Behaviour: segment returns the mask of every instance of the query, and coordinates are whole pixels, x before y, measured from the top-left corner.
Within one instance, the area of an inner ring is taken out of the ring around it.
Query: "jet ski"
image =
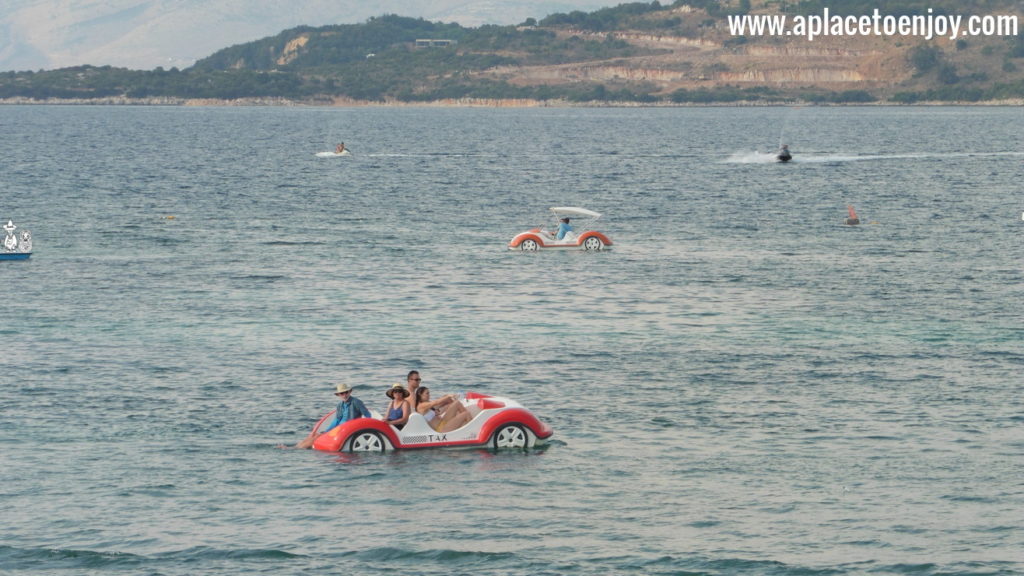
[[[776,156],[777,161],[785,163],[788,162],[793,158],[788,148],[788,145],[782,145]]]

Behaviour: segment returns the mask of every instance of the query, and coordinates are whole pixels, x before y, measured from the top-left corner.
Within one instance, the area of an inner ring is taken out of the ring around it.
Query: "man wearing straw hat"
[[[324,433],[328,432],[340,424],[359,417],[371,418],[371,414],[362,401],[352,395],[352,388],[347,384],[337,384],[335,395],[339,397],[341,401],[337,405],[334,418],[324,431],[319,433],[315,430],[306,438],[298,443],[295,447],[304,449],[311,448],[317,438]]]

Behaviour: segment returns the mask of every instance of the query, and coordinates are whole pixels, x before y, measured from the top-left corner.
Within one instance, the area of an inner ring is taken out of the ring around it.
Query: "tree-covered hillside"
[[[329,26],[320,28],[300,27],[284,31],[276,36],[224,49],[196,63],[193,68],[197,70],[223,70],[235,68],[244,68],[258,70],[269,70],[285,67],[295,69],[328,65],[343,65],[362,60],[369,54],[384,52],[394,47],[414,42],[419,38],[449,38],[460,40],[473,30],[454,24],[431,23],[426,20],[388,15],[369,19],[365,24]],[[300,38],[301,46],[289,47],[297,42]],[[286,64],[283,59],[291,59]]]
[[[143,71],[87,66],[49,71],[0,73],[0,98],[145,98],[210,99],[279,98],[311,103],[341,101],[427,101],[464,98],[663,103],[759,101],[853,102],[942,100],[973,101],[1024,97],[1024,45],[1019,36],[949,41],[893,38],[792,39],[730,35],[725,20],[742,14],[814,14],[831,4],[822,0],[804,0],[793,4],[769,0],[678,0],[672,4],[633,2],[591,12],[554,14],[516,26],[470,27],[391,15],[375,17],[362,24],[294,28],[268,38],[222,49],[187,69]],[[1007,12],[1016,5],[1003,1],[964,2],[909,0],[883,3],[888,14]],[[845,14],[870,13],[876,5],[856,0],[843,4]]]

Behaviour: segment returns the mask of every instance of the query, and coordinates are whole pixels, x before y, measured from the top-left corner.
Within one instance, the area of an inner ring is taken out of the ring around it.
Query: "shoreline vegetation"
[[[367,23],[293,28],[273,36],[220,50],[185,69],[132,70],[107,66],[84,65],[54,70],[0,72],[0,104],[70,104],[189,106],[594,107],[1014,105],[1024,104],[1024,39],[1019,34],[933,41],[897,36],[824,36],[811,42],[792,37],[735,34],[726,23],[737,17],[802,14],[822,8],[824,0],[805,0],[793,5],[767,0],[677,0],[671,4],[633,2],[586,13],[554,14],[513,26],[482,26],[475,28],[392,15],[370,18]],[[918,0],[894,0],[886,10],[905,15],[922,11]],[[1021,14],[1021,6],[1011,0],[991,0],[985,8]],[[935,9],[952,15],[964,7],[954,0],[929,0]],[[852,14],[871,8],[858,0],[846,7]]]
[[[1024,106],[1024,98],[983,101],[920,101],[911,103],[882,101],[849,103],[789,101],[686,102],[682,103],[670,102],[595,101],[579,102],[563,100],[503,99],[477,98],[458,98],[429,101],[363,101],[348,99],[295,100],[284,98],[243,98],[231,99],[152,97],[144,98],[113,97],[93,98],[53,98],[39,99],[17,97],[13,98],[0,98],[0,106],[63,105],[68,106],[139,106],[192,107],[352,107],[455,108],[661,108],[750,107],[933,107],[946,106],[997,107]]]

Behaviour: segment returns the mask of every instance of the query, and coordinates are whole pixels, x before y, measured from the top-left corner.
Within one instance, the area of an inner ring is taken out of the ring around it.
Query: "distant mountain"
[[[597,9],[607,4],[602,0],[394,0],[386,1],[328,0],[1,0],[0,5],[0,71],[53,69],[80,65],[113,66],[139,70],[190,66],[197,60],[225,47],[258,39],[301,25],[316,26],[362,22],[371,17],[390,13],[473,26],[485,24],[517,24],[530,17],[541,18],[551,13]]]

